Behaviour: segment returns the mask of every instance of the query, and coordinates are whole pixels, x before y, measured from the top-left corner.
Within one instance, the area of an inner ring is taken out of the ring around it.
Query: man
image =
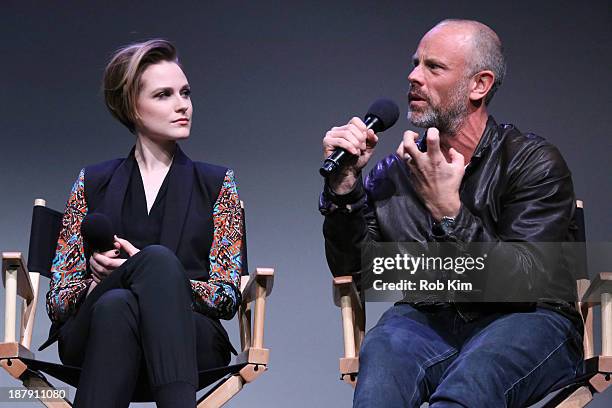
[[[414,68],[409,76],[409,118],[415,126],[427,128],[427,152],[420,152],[415,143],[419,134],[407,130],[396,152],[377,164],[363,183],[360,173],[374,152],[378,137],[355,117],[347,125],[331,128],[323,140],[325,158],[338,147],[354,155],[353,161],[327,180],[319,207],[325,216],[324,231],[328,263],[333,275],[348,275],[361,270],[360,249],[372,242],[485,242],[495,245],[505,241],[542,242],[570,241],[574,203],[571,175],[558,150],[537,135],[520,133],[513,125],[499,125],[488,114],[486,108],[506,73],[501,43],[494,30],[476,21],[444,20],[424,35],[414,56]],[[575,280],[563,262],[551,269],[534,267],[538,260],[534,254],[499,244],[508,266],[493,277],[497,286],[510,294],[531,290],[538,285],[542,295],[533,304],[517,303],[453,303],[441,301],[399,303],[389,309],[366,335],[360,354],[360,370],[354,397],[354,407],[417,407],[428,400],[430,407],[522,407],[543,398],[550,390],[570,382],[582,369],[582,324],[568,299],[575,295]]]

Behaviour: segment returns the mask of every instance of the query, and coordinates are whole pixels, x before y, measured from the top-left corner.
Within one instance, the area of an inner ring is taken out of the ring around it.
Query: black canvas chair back
[[[587,264],[587,259],[586,236],[584,210],[582,201],[578,200],[576,204],[572,226],[572,233],[574,241],[569,252],[570,259],[568,259],[573,271],[575,280],[585,279],[589,279]]]
[[[47,278],[51,277],[50,270],[55,253],[59,234],[61,227],[63,214],[59,212],[41,205],[34,205],[33,211],[30,238],[28,254],[28,270],[38,272]]]
[[[28,270],[38,272],[43,276],[51,278],[51,266],[55,255],[58,238],[62,223],[63,213],[40,205],[35,205],[33,211],[31,230],[28,254]],[[29,366],[26,375],[32,375],[42,377],[41,372],[56,378],[77,388],[81,370],[79,367],[75,367],[32,359],[21,358]],[[225,377],[236,373],[247,364],[242,363],[201,371],[199,373],[199,382],[198,390],[205,388]],[[139,380],[131,402],[152,402],[152,395],[147,380]],[[244,253],[242,275],[248,275],[248,270],[246,256],[246,228],[243,243]],[[244,209],[242,209],[242,216],[244,222]]]
[[[245,276],[249,275],[248,263],[247,244],[247,239],[246,218],[244,206],[241,200],[241,213],[243,230],[242,253],[242,271],[240,275]]]

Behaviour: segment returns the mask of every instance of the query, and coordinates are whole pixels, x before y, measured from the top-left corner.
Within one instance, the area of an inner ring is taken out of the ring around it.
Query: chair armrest
[[[334,303],[341,308],[344,346],[344,356],[339,360],[341,378],[348,383],[355,386],[355,376],[359,370],[359,350],[365,334],[365,306],[361,299],[351,276],[340,276],[333,279],[333,293]]]
[[[602,294],[612,294],[612,272],[601,272],[596,275],[591,281],[589,286],[580,300],[582,302],[587,302],[591,304],[596,304],[600,303]]]
[[[257,268],[256,271],[247,277],[243,277],[241,284],[242,296],[242,301],[239,310],[240,335],[242,347],[242,351],[237,358],[237,363],[246,362],[250,364],[267,365],[269,361],[269,350],[263,347],[264,339],[265,307],[267,297],[272,291],[274,279],[274,268]],[[254,315],[252,321],[252,334],[251,331],[251,311],[254,310]]]
[[[607,357],[612,356],[612,272],[601,272],[595,276],[580,301],[587,304],[591,307],[596,304],[601,303],[602,343],[602,356]]]
[[[2,276],[5,289],[7,284],[7,273],[10,271],[16,271],[17,285],[17,295],[29,302],[34,298],[34,293],[27,267],[23,259],[21,252],[2,252],[2,269],[3,273]]]
[[[269,296],[273,288],[274,268],[257,268],[255,272],[249,275],[245,286],[241,288],[242,294],[242,304],[244,305],[250,303],[258,298],[262,296],[265,297]],[[265,295],[258,291],[259,286],[265,288]]]
[[[20,252],[2,252],[3,283],[5,287],[5,307],[4,344],[8,347],[16,347],[17,345],[29,350],[35,321],[36,308],[39,286],[39,278],[40,274],[37,272],[28,272],[27,267]],[[19,343],[16,343],[16,318],[17,294],[24,299],[21,309],[21,319],[20,336]]]
[[[579,279],[577,282],[577,288],[578,302],[576,303],[577,309],[582,319],[584,326],[583,346],[584,358],[587,359],[593,357],[595,353],[594,350],[594,324],[592,306],[587,302],[579,301],[584,298],[584,296],[590,285],[590,280],[586,279]]]

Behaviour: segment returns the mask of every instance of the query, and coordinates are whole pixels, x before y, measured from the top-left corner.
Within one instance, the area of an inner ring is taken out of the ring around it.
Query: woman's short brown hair
[[[106,105],[112,115],[128,128],[131,132],[135,134],[135,125],[138,115],[136,108],[136,102],[141,86],[141,75],[148,66],[164,61],[178,62],[176,50],[173,44],[166,40],[160,39],[152,39],[147,41],[128,45],[117,50],[112,56],[105,70],[103,80],[103,88]]]

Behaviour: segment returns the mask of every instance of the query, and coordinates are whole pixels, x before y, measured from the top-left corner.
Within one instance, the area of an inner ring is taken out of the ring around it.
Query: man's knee
[[[371,330],[366,336],[362,344],[360,352],[360,363],[363,365],[372,363],[376,364],[393,363],[393,359],[388,357],[392,354],[392,352],[389,339]]]
[[[415,341],[399,341],[391,336],[385,331],[378,328],[374,328],[366,335],[360,351],[360,363],[361,371],[376,371],[376,378],[380,375],[394,375],[395,371],[407,372],[419,369],[418,361],[419,357],[416,352],[419,348]],[[409,346],[414,343],[414,347]]]

